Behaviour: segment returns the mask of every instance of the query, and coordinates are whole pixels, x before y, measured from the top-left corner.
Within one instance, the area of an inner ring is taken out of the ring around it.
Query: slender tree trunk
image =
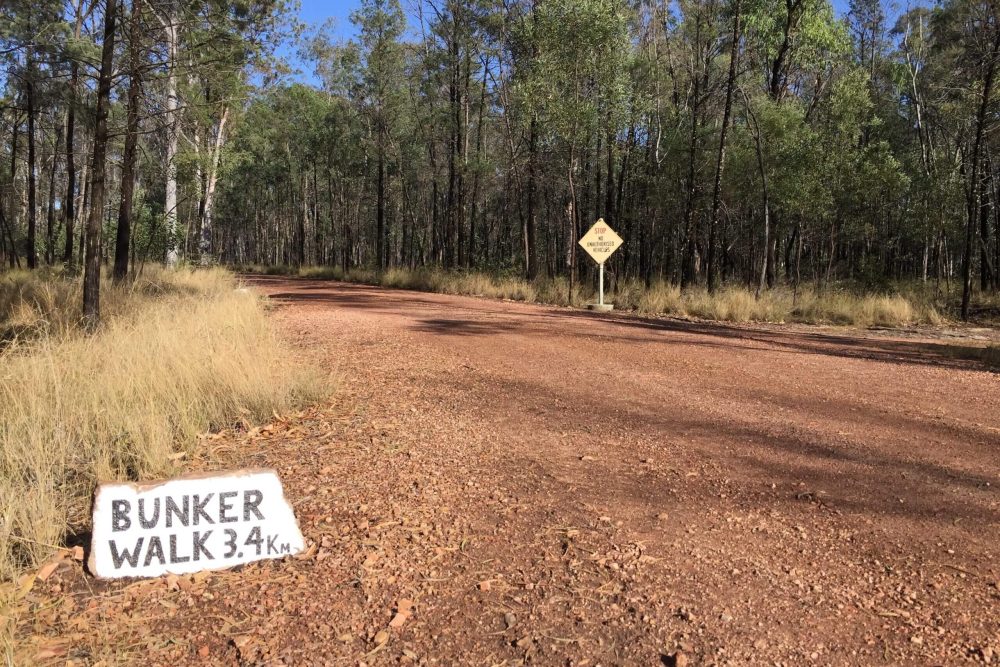
[[[179,28],[177,24],[177,13],[176,0],[171,0],[168,15],[162,20],[166,36],[168,49],[166,114],[164,120],[166,124],[167,134],[165,199],[165,210],[167,245],[166,264],[171,267],[176,266],[179,260],[177,244],[178,217],[177,204],[177,161],[179,130],[178,115],[179,104],[176,68],[178,56]]]
[[[301,193],[300,200],[301,208],[300,212],[295,213],[298,222],[299,220],[296,237],[296,266],[299,267],[306,265],[306,250],[309,221],[308,188],[308,178],[303,169],[298,179]]]
[[[225,105],[218,124],[205,188],[199,247],[200,262],[203,266],[212,262],[212,238],[213,228],[214,198],[218,180],[218,171],[222,148],[224,144],[224,140],[227,121],[229,114],[229,107]]]
[[[532,118],[529,129],[528,181],[527,188],[527,213],[525,223],[525,249],[526,275],[528,280],[533,280],[537,277],[538,269],[536,233],[537,232],[536,217],[537,140],[537,118]]]
[[[699,192],[697,181],[696,165],[699,146],[699,129],[703,74],[698,71],[693,73],[693,84],[690,106],[690,130],[688,146],[688,157],[684,219],[685,247],[681,280],[682,286],[687,286],[697,281],[698,267],[696,216],[695,209]],[[694,59],[696,63],[701,63],[701,14],[696,17],[694,50],[695,54]]]
[[[756,117],[751,107],[751,103],[745,91],[743,91],[747,114],[748,122],[754,142],[756,157],[761,184],[761,188],[764,229],[764,241],[760,272],[755,297],[758,298],[766,285],[771,244],[770,205],[766,170],[764,162],[762,145],[759,128]]]
[[[16,110],[14,116],[12,123],[12,128],[10,172],[10,199],[9,199],[11,210],[14,220],[10,221],[5,225],[9,241],[11,253],[11,266],[12,268],[16,265],[18,269],[21,266],[13,234],[14,230],[17,226],[16,193],[15,187],[18,152],[18,142],[20,123]]]
[[[85,227],[87,210],[87,205],[90,200],[91,176],[89,171],[90,167],[89,163],[85,161],[83,167],[80,179],[83,185],[82,189],[77,198],[76,215],[76,220],[75,227],[79,230],[78,234],[79,242],[77,243],[74,251],[75,255],[75,264],[82,267],[84,252]],[[90,152],[85,142],[82,153],[86,155]]]
[[[141,4],[140,0],[133,0],[129,30],[129,85],[127,107],[126,130],[121,178],[121,199],[117,222],[113,280],[119,283],[126,278],[128,270],[133,204],[138,133],[139,128],[140,78],[140,51],[139,42],[140,36]]]
[[[980,177],[979,209],[980,285],[981,290],[985,292],[989,290],[993,281],[993,266],[989,251],[990,233],[990,214],[993,207],[989,186],[991,178],[992,166],[989,147],[987,146],[983,167],[983,172]]]
[[[487,80],[487,65],[484,61],[480,101],[478,112],[476,145],[475,154],[475,165],[476,169],[473,177],[472,198],[470,216],[469,245],[469,260],[468,264],[470,268],[474,265],[476,259],[475,254],[475,248],[478,211],[478,204],[480,188],[480,164],[484,131],[483,121],[486,102]],[[483,233],[482,247],[484,256],[488,254],[488,235]]]
[[[91,184],[92,192],[90,209],[88,213],[83,303],[83,316],[88,329],[93,330],[100,323],[100,304],[99,300],[100,278],[100,252],[105,183],[105,161],[108,133],[107,124],[109,109],[114,50],[116,10],[117,0],[106,0],[105,10],[101,68],[99,75]]]
[[[46,264],[50,266],[55,263],[55,221],[56,179],[59,147],[62,141],[62,129],[60,125],[55,131],[49,175],[46,223],[46,234],[45,257]]]
[[[37,254],[37,211],[36,198],[37,178],[36,155],[35,118],[36,113],[35,105],[34,65],[32,52],[34,47],[29,47],[27,61],[26,93],[27,119],[27,148],[28,152],[27,177],[27,249],[26,256],[28,269],[33,269],[37,268],[38,259]]]
[[[466,49],[465,72],[462,100],[462,116],[464,116],[464,126],[462,140],[462,153],[461,170],[459,176],[459,204],[458,209],[459,215],[458,226],[459,266],[470,267],[472,262],[472,253],[474,238],[470,236],[467,241],[466,220],[467,216],[466,177],[468,169],[470,146],[470,121],[471,107],[470,103],[471,91],[471,59],[470,50]]]
[[[386,246],[385,242],[386,238],[385,217],[385,177],[384,148],[380,146],[379,148],[377,170],[377,194],[376,249],[377,257],[376,266],[380,271],[386,268],[385,258]]]
[[[614,173],[614,137],[612,132],[609,128],[606,141],[606,148],[607,152],[606,159],[606,174],[604,212],[604,218],[610,227],[618,221],[615,220]]]
[[[572,305],[576,274],[575,250],[577,243],[577,199],[574,176],[576,161],[576,150],[575,145],[571,145],[568,172],[569,202],[567,210],[566,264],[568,273],[569,285],[568,303]]]
[[[16,252],[13,236],[3,211],[3,206],[0,204],[0,233],[3,233],[6,238],[8,245],[8,254],[7,258],[10,269],[19,268],[20,262]]]
[[[78,92],[79,66],[75,59],[71,64],[71,71],[67,107],[66,136],[66,158],[67,188],[63,206],[64,213],[65,243],[62,261],[72,272],[74,262],[74,230],[75,216],[74,207],[76,195],[76,182],[74,144],[75,126],[75,113],[76,99]],[[79,37],[80,23],[78,19],[76,33]]]
[[[457,229],[460,224],[460,215],[458,209],[460,182],[458,162],[461,148],[461,93],[459,88],[460,74],[457,12],[453,9],[452,18],[452,29],[449,41],[449,113],[450,117],[448,169],[448,187],[446,209],[446,226],[444,248],[446,269],[454,267],[461,252],[456,246],[455,237],[459,234]]]
[[[716,289],[718,280],[716,240],[721,206],[721,188],[726,155],[726,142],[732,107],[732,99],[734,91],[739,51],[741,12],[741,0],[735,0],[733,4],[733,29],[731,39],[730,61],[727,79],[726,92],[713,191],[713,199],[707,259],[707,267],[708,288],[711,293]]]

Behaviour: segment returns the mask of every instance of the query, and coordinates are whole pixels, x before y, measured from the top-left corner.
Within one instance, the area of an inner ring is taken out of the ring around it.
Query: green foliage
[[[519,84],[519,92],[524,104],[558,137],[569,144],[591,133],[602,119],[607,119],[610,127],[618,127],[623,120],[625,103],[629,95],[628,65],[630,57],[627,5],[621,0],[549,0],[539,4],[531,21],[526,21],[524,39],[534,46],[532,57]]]
[[[832,4],[827,0],[750,0],[746,3],[745,18],[748,35],[752,37],[761,55],[770,63],[776,59],[783,48],[789,49],[793,60],[801,67],[813,68],[822,66],[850,50],[850,41],[845,25],[835,18]]]

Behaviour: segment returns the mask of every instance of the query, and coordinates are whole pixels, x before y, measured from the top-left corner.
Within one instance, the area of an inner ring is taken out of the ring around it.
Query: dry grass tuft
[[[680,287],[664,282],[657,282],[643,292],[637,305],[637,309],[640,313],[649,314],[684,314],[684,309]]]
[[[890,294],[869,294],[837,289],[817,290],[806,286],[795,292],[787,286],[766,290],[757,297],[752,289],[730,284],[710,294],[704,287],[681,291],[678,286],[660,280],[647,287],[639,280],[622,280],[606,294],[606,300],[622,310],[632,310],[649,315],[691,316],[711,320],[737,322],[791,322],[869,327],[874,326],[895,327],[919,324],[941,325],[948,322],[947,296],[921,285],[910,285]],[[574,285],[573,297],[570,301],[568,281],[563,277],[543,278],[530,282],[520,278],[473,272],[448,272],[438,269],[391,269],[381,274],[367,269],[344,270],[330,267],[307,267],[297,271],[298,275],[309,278],[342,280],[394,288],[508,299],[557,305],[581,304],[596,299],[596,291],[590,283]],[[295,270],[282,267],[264,269],[247,267],[260,272],[295,274]]]
[[[222,270],[155,272],[127,287],[108,287],[102,294],[106,314],[104,327],[94,336],[82,336],[75,328],[80,281],[18,274],[3,291],[3,323],[32,331],[31,338],[21,334],[0,351],[0,542],[0,579],[10,579],[26,566],[36,565],[62,540],[69,526],[84,518],[94,486],[99,480],[152,478],[172,473],[174,453],[192,450],[198,433],[262,419],[317,396],[322,386],[312,374],[290,362],[290,355],[269,325],[260,300],[248,290],[238,289],[233,276]]]
[[[1000,370],[1000,345],[992,345],[985,348],[982,352],[981,359],[987,367]]]

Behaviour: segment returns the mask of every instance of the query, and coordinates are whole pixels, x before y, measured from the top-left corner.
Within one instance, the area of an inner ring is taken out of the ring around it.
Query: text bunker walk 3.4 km
[[[303,539],[292,510],[284,496],[280,481],[274,471],[238,471],[227,475],[181,478],[162,483],[142,485],[126,484],[101,485],[95,497],[90,569],[95,575],[104,578],[147,576],[158,576],[165,573],[182,574],[207,569],[221,569],[266,558],[277,558],[298,553],[303,549]]]

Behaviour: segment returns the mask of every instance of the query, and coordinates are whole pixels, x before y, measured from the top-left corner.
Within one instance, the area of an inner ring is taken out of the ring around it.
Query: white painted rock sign
[[[304,549],[304,541],[292,508],[285,498],[280,480],[274,470],[243,470],[224,474],[182,477],[167,481],[144,484],[102,484],[95,493],[91,550],[88,566],[92,574],[100,578],[145,577],[223,569],[259,560],[297,554]]]

